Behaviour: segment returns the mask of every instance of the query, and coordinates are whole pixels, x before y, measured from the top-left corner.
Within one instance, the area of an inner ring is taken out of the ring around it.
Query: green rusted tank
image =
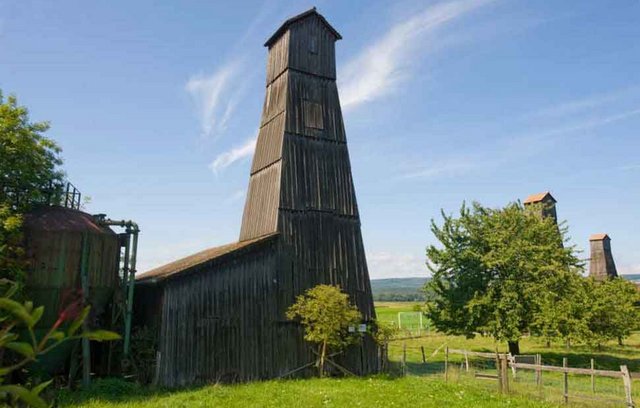
[[[24,222],[25,241],[29,266],[26,281],[28,294],[36,305],[44,305],[45,312],[37,327],[39,334],[43,333],[55,323],[66,302],[74,296],[86,295],[92,310],[89,320],[90,326],[105,327],[109,325],[112,313],[111,309],[114,296],[119,294],[119,236],[109,228],[98,224],[90,214],[74,209],[57,206],[46,206],[29,213]],[[64,370],[71,348],[69,344],[42,359],[43,367],[48,371]],[[85,265],[88,282],[88,291],[82,292],[82,272]]]

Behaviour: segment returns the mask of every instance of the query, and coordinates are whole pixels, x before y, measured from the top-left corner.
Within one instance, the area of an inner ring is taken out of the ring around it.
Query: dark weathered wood
[[[161,299],[159,384],[167,386],[189,385],[214,381],[230,381],[272,378],[287,374],[308,375],[310,370],[294,371],[313,360],[309,346],[303,339],[301,326],[285,318],[285,310],[306,290],[321,283],[340,285],[361,312],[363,322],[370,323],[375,315],[345,134],[335,78],[335,41],[341,37],[313,10],[287,22],[268,43],[267,84],[256,149],[252,164],[239,241],[223,250],[213,249],[143,275],[139,278],[139,285],[150,287],[137,293]],[[377,347],[369,334],[365,334],[361,345],[352,347],[332,361],[340,371],[358,374],[375,373],[379,368]],[[149,309],[155,302],[142,302],[151,320],[153,313]]]
[[[618,277],[616,266],[613,257],[611,247],[611,238],[606,234],[595,234],[590,237],[590,263],[589,276],[599,280],[604,280],[610,278]]]

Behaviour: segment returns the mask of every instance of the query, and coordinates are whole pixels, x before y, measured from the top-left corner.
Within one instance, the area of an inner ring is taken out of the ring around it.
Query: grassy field
[[[407,376],[398,378],[379,376],[368,378],[290,380],[286,381],[269,381],[235,385],[213,385],[197,388],[171,391],[145,388],[119,380],[104,380],[96,382],[90,389],[72,393],[64,392],[58,396],[59,407],[114,408],[118,407],[143,408],[216,406],[233,407],[407,407],[552,407],[561,405],[563,377],[561,373],[544,373],[542,389],[536,388],[533,372],[519,372],[516,380],[510,380],[511,395],[504,396],[498,393],[496,380],[476,379],[474,372],[495,373],[495,366],[492,360],[470,359],[470,374],[462,368],[463,356],[450,354],[448,382],[444,382],[444,347],[491,352],[507,352],[506,344],[494,342],[491,338],[479,337],[472,339],[423,331],[421,337],[396,340],[390,344],[389,356],[397,372],[406,346]],[[553,344],[549,347],[532,337],[521,340],[521,353],[526,354],[541,354],[544,364],[561,366],[563,357],[567,357],[571,367],[589,367],[592,357],[598,369],[619,370],[620,365],[626,364],[632,372],[640,372],[640,334],[635,334],[621,347],[614,343],[606,344],[599,351],[580,345],[567,348],[561,344]],[[620,379],[597,378],[597,394],[592,394],[589,376],[570,376],[570,406],[590,407],[623,406],[624,389]],[[381,302],[375,304],[379,320],[396,321],[398,312],[413,312],[415,302]],[[634,380],[634,401],[640,401],[640,381]],[[417,316],[403,318],[403,324],[418,326]],[[421,347],[425,352],[428,362],[423,364]]]
[[[408,377],[395,379],[377,377],[357,379],[319,379],[260,382],[229,386],[215,385],[194,389],[170,392],[145,389],[117,380],[109,380],[98,382],[89,390],[70,394],[62,394],[59,403],[60,407],[114,408],[215,407],[329,407],[470,407],[478,408],[501,407],[523,407],[537,408],[558,406],[528,398],[515,396],[502,396],[475,384],[455,383],[445,383],[435,378]]]
[[[441,377],[444,371],[444,348],[503,353],[507,352],[506,343],[497,343],[491,338],[480,336],[470,339],[460,336],[448,336],[436,332],[419,338],[400,339],[390,344],[389,359],[399,365],[405,346],[408,375]],[[520,342],[522,354],[540,354],[544,364],[562,366],[563,357],[567,358],[569,367],[589,368],[591,359],[594,359],[596,369],[619,370],[621,365],[627,365],[631,372],[640,372],[640,333],[636,333],[626,340],[624,346],[619,346],[614,342],[610,342],[598,350],[584,345],[575,345],[569,348],[562,344],[547,345],[535,338],[525,338]],[[572,399],[587,398],[578,405],[589,406],[618,406],[624,396],[624,389],[621,379],[596,378],[596,393],[592,393],[590,376],[573,376],[569,378],[570,395],[576,396]],[[521,371],[516,379],[511,385],[512,390],[523,395],[532,395],[554,401],[562,400],[563,378],[561,373],[543,373],[543,390],[539,390],[535,385],[535,374],[531,371]],[[490,389],[497,390],[497,382],[474,379],[474,371],[495,374],[495,365],[493,361],[485,359],[470,359],[470,375],[460,368],[464,359],[462,355],[451,354],[449,359],[451,372],[450,380],[456,381],[475,382]],[[413,303],[404,302],[396,305],[386,303],[377,305],[376,309],[382,319],[392,316],[399,311],[412,310]],[[640,381],[634,380],[633,392],[635,402],[640,400]],[[425,352],[428,364],[423,364],[421,347]],[[603,399],[596,401],[588,401],[594,397]]]

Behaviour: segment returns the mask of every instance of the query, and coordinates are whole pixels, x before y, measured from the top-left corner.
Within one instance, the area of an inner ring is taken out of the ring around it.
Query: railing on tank
[[[0,196],[4,202],[8,202],[16,208],[28,208],[35,204],[46,205],[57,205],[72,209],[80,210],[82,203],[82,193],[71,183],[67,181],[59,183],[50,182],[47,187],[37,189],[0,182]]]
[[[74,185],[69,182],[67,182],[59,204],[67,208],[76,209],[80,209],[82,196],[80,192]]]

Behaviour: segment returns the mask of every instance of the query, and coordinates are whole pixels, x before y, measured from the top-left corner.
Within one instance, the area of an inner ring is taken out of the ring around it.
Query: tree
[[[23,214],[29,210],[34,204],[46,200],[47,196],[55,193],[55,187],[61,185],[64,175],[60,168],[62,161],[59,155],[60,149],[55,142],[43,135],[50,128],[47,122],[31,122],[28,111],[25,107],[19,106],[15,96],[10,96],[5,100],[0,90],[0,162],[0,278],[7,278],[18,283],[22,283],[24,266],[21,231]]]
[[[443,213],[443,225],[439,226],[432,220],[431,229],[441,246],[430,245],[427,249],[428,266],[434,276],[425,289],[433,293],[433,300],[427,304],[427,315],[438,329],[446,333],[474,337],[478,332],[489,334],[499,341],[506,341],[512,354],[519,354],[519,339],[529,331],[548,296],[541,296],[549,290],[559,294],[574,277],[578,275],[581,265],[573,247],[563,245],[567,231],[564,225],[558,226],[553,219],[541,217],[539,212],[526,210],[520,203],[513,203],[501,209],[490,209],[475,203],[469,208],[463,203],[458,219]]]
[[[304,339],[318,346],[318,363],[319,376],[323,376],[325,372],[325,364],[329,351],[340,352],[350,345],[357,343],[360,339],[358,333],[349,331],[349,327],[356,327],[361,320],[361,315],[357,308],[350,303],[348,295],[342,292],[339,287],[321,284],[310,289],[298,297],[296,301],[288,310],[286,314],[288,319],[298,319],[304,327]]]
[[[621,346],[624,338],[628,337],[632,331],[639,327],[640,315],[637,305],[640,300],[640,296],[635,284],[620,278],[614,278],[600,282],[590,278],[586,280],[589,296],[589,308],[587,322],[589,331],[588,342],[598,346],[609,340],[617,340]]]

